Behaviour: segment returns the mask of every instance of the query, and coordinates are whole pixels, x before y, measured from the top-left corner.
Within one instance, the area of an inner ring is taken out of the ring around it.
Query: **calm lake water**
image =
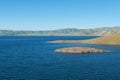
[[[120,80],[120,46],[97,45],[83,44],[58,44],[46,43],[47,41],[52,40],[67,39],[71,40],[73,39],[75,40],[82,39],[80,40],[85,39],[96,38],[94,37],[89,36],[83,37],[85,36],[79,37],[59,37],[53,36],[55,37],[0,37],[0,80]],[[85,54],[66,54],[56,53],[52,51],[58,48],[71,47],[75,47],[73,46],[90,47],[104,49],[110,50],[112,51],[107,53]]]

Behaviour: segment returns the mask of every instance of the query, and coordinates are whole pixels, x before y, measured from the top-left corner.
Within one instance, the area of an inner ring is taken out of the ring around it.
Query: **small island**
[[[72,53],[70,54],[74,53],[78,53],[76,54],[83,53],[96,53],[109,52],[108,50],[104,50],[95,48],[91,48],[81,47],[71,47],[67,48],[62,48],[54,50],[54,52],[63,53]]]

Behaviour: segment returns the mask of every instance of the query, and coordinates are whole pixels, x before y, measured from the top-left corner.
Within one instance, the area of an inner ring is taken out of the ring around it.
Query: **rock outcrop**
[[[67,48],[62,48],[54,50],[54,52],[65,53],[96,53],[109,52],[108,50],[104,50],[95,48],[91,48],[81,47],[71,47]]]

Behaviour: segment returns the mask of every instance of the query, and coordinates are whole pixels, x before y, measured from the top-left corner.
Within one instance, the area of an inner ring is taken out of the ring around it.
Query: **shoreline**
[[[105,50],[96,48],[82,47],[70,47],[66,48],[60,48],[53,51],[59,53],[63,53],[76,54],[82,54],[91,53],[89,54],[97,53],[110,52],[109,50]]]
[[[103,45],[116,46],[120,46],[120,44],[108,43],[94,43],[84,42],[85,41],[87,40],[54,40],[52,41],[48,41],[48,43],[55,43],[62,44],[67,43],[80,44],[92,44],[99,45]],[[82,41],[83,41],[83,42],[82,42]]]

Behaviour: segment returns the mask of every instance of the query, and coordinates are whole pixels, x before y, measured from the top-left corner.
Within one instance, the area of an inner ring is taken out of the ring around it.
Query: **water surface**
[[[10,36],[8,37],[0,37],[0,80],[120,80],[120,46],[97,45],[85,44],[58,44],[46,43],[47,41],[52,40],[66,39],[67,40],[79,40],[95,38],[96,37],[88,36],[74,37],[70,36],[58,37],[57,36],[51,37],[14,37]],[[62,54],[53,52],[53,50],[58,49],[56,48],[71,47],[90,47],[104,49],[110,50],[112,51],[108,53],[88,54]]]

